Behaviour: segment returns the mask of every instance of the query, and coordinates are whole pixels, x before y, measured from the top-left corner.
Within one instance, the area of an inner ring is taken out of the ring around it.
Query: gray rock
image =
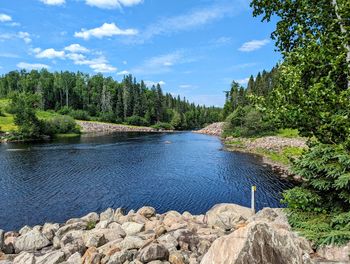
[[[99,247],[107,243],[108,242],[105,237],[103,233],[97,232],[87,232],[83,234],[83,240],[86,247]]]
[[[57,230],[56,235],[60,240],[64,235],[65,234],[70,231],[78,231],[85,230],[87,227],[87,223],[83,221],[79,221],[81,222],[78,222],[66,225],[62,227]]]
[[[153,207],[145,206],[147,207],[143,207],[138,210],[137,213],[138,214],[142,215],[144,217],[149,219],[150,218],[154,216],[155,216],[156,212],[156,211]]]
[[[123,230],[124,230],[126,234],[131,236],[136,234],[144,230],[144,224],[137,223],[133,222],[126,222],[121,226]]]
[[[90,213],[81,218],[81,220],[88,222],[92,222],[97,223],[100,219],[99,220],[99,215],[97,213],[93,212]]]
[[[51,244],[51,243],[41,232],[36,229],[33,229],[27,233],[17,238],[14,245],[15,249],[15,252],[18,253],[22,251],[27,251],[31,252],[32,251],[39,250]]]
[[[135,236],[128,236],[124,238],[124,240],[119,243],[120,248],[123,250],[136,249],[140,249],[145,243],[145,241],[139,237]]]
[[[173,234],[168,233],[158,238],[157,241],[164,246],[170,251],[173,251],[177,249],[178,243],[177,238],[175,238]]]
[[[42,256],[36,257],[36,259],[35,264],[58,264],[64,261],[65,260],[65,256],[63,252],[59,250],[57,250],[48,253]]]
[[[51,241],[52,241],[54,237],[56,232],[57,232],[59,228],[59,224],[45,223],[42,229],[42,233],[45,237]]]
[[[156,260],[168,260],[169,256],[169,251],[162,245],[153,243],[140,250],[140,257],[139,257],[142,262],[148,262]]]
[[[27,225],[26,225],[20,229],[19,232],[20,235],[23,235],[27,233],[33,229]]]
[[[108,208],[108,209],[101,213],[100,216],[100,221],[108,220],[112,221],[114,216],[114,212],[112,208]]]
[[[82,259],[83,263],[86,264],[100,264],[101,260],[103,256],[99,253],[95,247],[90,247],[85,253]]]
[[[77,252],[81,253],[79,254],[84,254],[86,247],[83,240],[83,231],[72,231],[70,232],[65,234],[61,240],[60,239],[60,244],[61,250],[65,253],[66,257],[68,257]]]
[[[217,227],[226,230],[234,230],[239,223],[246,220],[253,215],[251,209],[249,208],[234,204],[220,204],[216,205],[206,213],[207,222],[209,226],[213,227]]]
[[[308,242],[304,239],[299,237],[294,233],[283,228],[279,229],[264,222],[252,222],[246,226],[238,229],[229,235],[221,237],[214,242],[207,253],[203,257],[201,264],[223,263],[227,264],[250,263],[269,263],[300,264],[309,263],[309,253],[313,252]]]
[[[110,257],[107,263],[108,264],[122,264],[126,262],[127,261],[132,261],[135,257],[137,253],[137,251],[133,250],[123,250],[125,251],[117,252],[111,256]]]
[[[3,245],[2,250],[5,254],[12,254],[15,252],[15,248],[14,245],[19,235],[19,233],[14,232],[10,231],[12,232],[6,232],[4,235]]]
[[[341,246],[324,246],[317,249],[317,254],[321,257],[326,259],[330,261],[335,261],[339,262],[350,263],[350,241],[347,245]]]
[[[21,252],[18,256],[14,258],[14,264],[35,264],[35,258],[33,253],[23,252]]]
[[[82,264],[82,255],[81,257],[80,253],[77,252],[75,253],[68,258],[66,262],[68,263],[66,264]]]

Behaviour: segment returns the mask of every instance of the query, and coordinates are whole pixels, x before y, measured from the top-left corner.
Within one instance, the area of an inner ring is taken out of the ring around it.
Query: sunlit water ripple
[[[127,209],[136,209],[144,205],[150,205],[156,208],[158,212],[164,212],[169,210],[188,211],[194,214],[203,213],[215,204],[222,202],[230,202],[249,206],[251,185],[257,185],[257,208],[280,206],[281,191],[292,186],[286,181],[278,178],[269,168],[262,166],[259,158],[252,155],[223,151],[221,141],[215,137],[189,133],[157,134],[142,134],[129,133],[105,136],[64,139],[50,143],[25,144],[15,143],[1,144],[0,149],[0,228],[7,230],[17,229],[26,224],[30,225],[41,224],[48,221],[63,222],[69,218],[81,216],[92,211],[101,211],[109,207],[123,207]]]

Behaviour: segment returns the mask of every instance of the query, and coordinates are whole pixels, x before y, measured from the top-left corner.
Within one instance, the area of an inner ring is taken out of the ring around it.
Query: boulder
[[[211,264],[222,263],[229,264],[248,263],[246,264],[271,263],[297,264],[309,263],[309,255],[312,251],[309,243],[305,240],[297,236],[296,234],[285,229],[279,229],[270,225],[265,222],[252,222],[246,226],[235,231],[229,235],[220,238],[215,241],[202,259],[201,264]]]
[[[101,255],[108,256],[108,257],[112,255],[117,252],[121,251],[119,244],[123,239],[121,238],[114,241],[109,242],[102,246],[97,248],[97,249]]]
[[[23,252],[21,252],[18,256],[14,258],[14,263],[17,264],[35,264],[35,258],[33,253]]]
[[[121,238],[125,237],[125,232],[121,229],[108,229],[110,228],[96,229],[96,228],[94,229],[86,232],[84,233],[88,236],[94,236],[99,237],[104,236],[106,242],[110,242],[118,239]]]
[[[92,212],[88,214],[82,217],[81,216],[81,220],[86,221],[86,222],[97,223],[100,219],[99,220],[99,216],[96,212]]]
[[[77,231],[86,230],[87,226],[87,223],[85,221],[81,221],[79,222],[74,223],[66,225],[65,225],[58,229],[56,233],[56,236],[60,239],[67,233],[70,231]]]
[[[100,254],[99,253],[95,247],[92,247],[87,250],[82,258],[82,263],[85,264],[100,264],[101,258],[102,260],[102,255]]]
[[[140,250],[140,253],[139,258],[142,262],[147,263],[154,260],[168,260],[169,256],[169,252],[164,246],[160,244],[153,243],[149,245]]]
[[[100,221],[108,220],[112,221],[114,217],[114,212],[112,208],[108,208],[108,209],[101,213],[100,216]]]
[[[81,257],[80,253],[77,252],[75,253],[68,258],[66,262],[68,264],[82,264],[82,255]]]
[[[23,251],[27,251],[31,252],[32,251],[39,250],[51,244],[51,242],[39,231],[35,229],[32,230],[17,238],[14,245],[15,249],[15,252],[18,253]]]
[[[45,237],[51,241],[52,241],[54,237],[56,232],[57,232],[59,228],[59,224],[45,223],[42,229],[42,233]]]
[[[20,235],[23,235],[27,233],[33,229],[27,225],[26,225],[20,229],[19,232]]]
[[[4,235],[3,245],[2,250],[5,254],[12,254],[15,252],[15,248],[14,245],[19,235],[19,233],[10,231],[12,232],[6,232]]]
[[[64,254],[65,252],[66,257],[68,257],[77,252],[81,253],[79,254],[84,254],[86,247],[83,240],[83,231],[72,231],[67,233],[66,233],[59,242],[59,246]]]
[[[124,210],[121,208],[117,208],[115,211],[113,218],[114,220],[115,221],[121,224],[124,223],[120,220],[124,217]]]
[[[124,250],[135,249],[139,249],[144,246],[145,242],[144,240],[137,236],[126,236],[123,241],[122,240],[119,244],[120,249]]]
[[[126,234],[130,236],[135,235],[140,232],[144,230],[144,224],[137,223],[133,222],[126,222],[121,226],[123,230],[124,230]]]
[[[87,232],[83,234],[83,240],[86,247],[99,247],[107,243],[108,242],[105,237],[103,233],[95,232]]]
[[[317,249],[317,255],[330,261],[339,262],[350,263],[350,241],[347,245],[336,247],[338,246],[325,246]]]
[[[207,224],[211,227],[215,227],[220,228],[227,231],[234,230],[239,223],[245,221],[253,215],[251,209],[249,208],[234,204],[217,204],[206,213]]]
[[[110,257],[108,262],[106,263],[111,264],[120,264],[131,261],[134,259],[137,253],[137,251],[135,250],[125,250],[123,251],[117,252],[111,256]]]
[[[167,226],[170,226],[174,224],[175,223],[181,223],[183,222],[182,215],[179,213],[175,211],[170,211],[166,213],[163,220],[163,224]]]
[[[168,251],[173,251],[177,249],[178,243],[177,238],[172,234],[170,233],[168,233],[158,238],[157,241],[168,249]]]
[[[170,253],[169,258],[169,262],[172,264],[185,264],[185,260],[183,255],[178,251],[174,251]]]
[[[35,264],[58,264],[64,261],[65,260],[65,256],[63,252],[59,250],[57,250],[48,253],[42,256],[36,257],[36,259]]]
[[[148,219],[154,216],[155,216],[156,212],[156,211],[153,207],[145,206],[147,207],[143,207],[138,210],[137,213],[138,214]]]
[[[291,228],[288,222],[288,219],[282,208],[264,208],[258,212],[247,220],[247,224],[256,221],[265,221],[279,228],[284,228],[290,230],[291,230]]]

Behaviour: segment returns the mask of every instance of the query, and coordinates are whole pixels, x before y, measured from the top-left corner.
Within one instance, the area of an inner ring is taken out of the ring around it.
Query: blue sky
[[[248,77],[264,69],[271,69],[280,59],[280,54],[274,51],[274,42],[269,38],[275,23],[262,23],[259,18],[253,18],[251,9],[247,0],[97,0],[2,0],[0,4],[0,73],[22,68],[31,69],[47,68],[51,71],[58,71],[62,70],[79,71],[92,74],[100,72],[117,80],[121,80],[124,74],[132,73],[139,80],[144,79],[147,84],[160,83],[164,91],[179,94],[198,104],[223,106],[224,101],[223,90],[228,90],[231,82],[235,80],[245,85]]]

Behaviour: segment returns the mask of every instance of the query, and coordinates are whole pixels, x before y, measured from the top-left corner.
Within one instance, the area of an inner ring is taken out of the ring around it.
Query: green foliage
[[[271,121],[266,119],[263,112],[250,105],[242,107],[240,106],[232,113],[226,118],[226,122],[230,125],[226,129],[226,135],[229,134],[236,137],[249,137],[267,134],[272,132],[275,128],[271,122]]]
[[[116,115],[112,112],[102,112],[104,113],[100,113],[98,120],[98,121],[105,122],[113,123],[117,121],[121,121],[122,120],[117,120]]]
[[[18,126],[18,132],[17,137],[25,139],[34,139],[38,138],[42,135],[43,129],[43,123],[37,118],[36,114],[36,110],[38,107],[40,100],[40,96],[36,94],[22,93],[14,93],[11,99],[11,104],[10,106],[11,110],[15,115],[14,119],[14,123]]]
[[[148,124],[148,123],[146,119],[139,116],[133,116],[126,118],[126,122],[128,125],[143,126],[147,126]]]
[[[96,224],[96,222],[94,221],[88,221],[87,224],[86,230],[87,228],[87,230],[91,230],[95,228]]]
[[[280,129],[278,130],[276,135],[281,137],[290,138],[295,138],[299,137],[299,131],[297,129],[283,128],[285,129]]]
[[[350,227],[349,229],[350,222],[349,218],[350,212],[342,213],[341,214],[335,213],[330,214],[324,213],[313,212],[298,210],[293,210],[287,209],[288,216],[288,220],[292,227],[299,233],[304,236],[308,239],[313,242],[315,248],[318,247],[329,244],[334,245],[342,245],[347,243],[350,239]]]
[[[163,122],[157,122],[157,123],[151,126],[151,127],[156,129],[159,130],[173,130],[174,128],[171,124]]]
[[[85,120],[87,121],[91,120],[91,117],[90,117],[88,112],[83,110],[71,110],[70,112],[69,110],[69,115],[75,119],[80,120]]]
[[[80,133],[79,129],[75,121],[72,117],[68,116],[58,116],[53,118],[52,118],[44,122],[45,125],[44,132],[45,135],[51,135],[60,134],[73,133],[77,134]]]
[[[293,209],[300,209],[307,212],[313,211],[317,212],[321,212],[324,210],[322,209],[323,203],[322,205],[323,200],[320,195],[317,194],[317,193],[307,189],[300,187],[295,187],[295,188],[288,190],[283,193],[283,198],[282,202],[288,205],[288,208]]]

